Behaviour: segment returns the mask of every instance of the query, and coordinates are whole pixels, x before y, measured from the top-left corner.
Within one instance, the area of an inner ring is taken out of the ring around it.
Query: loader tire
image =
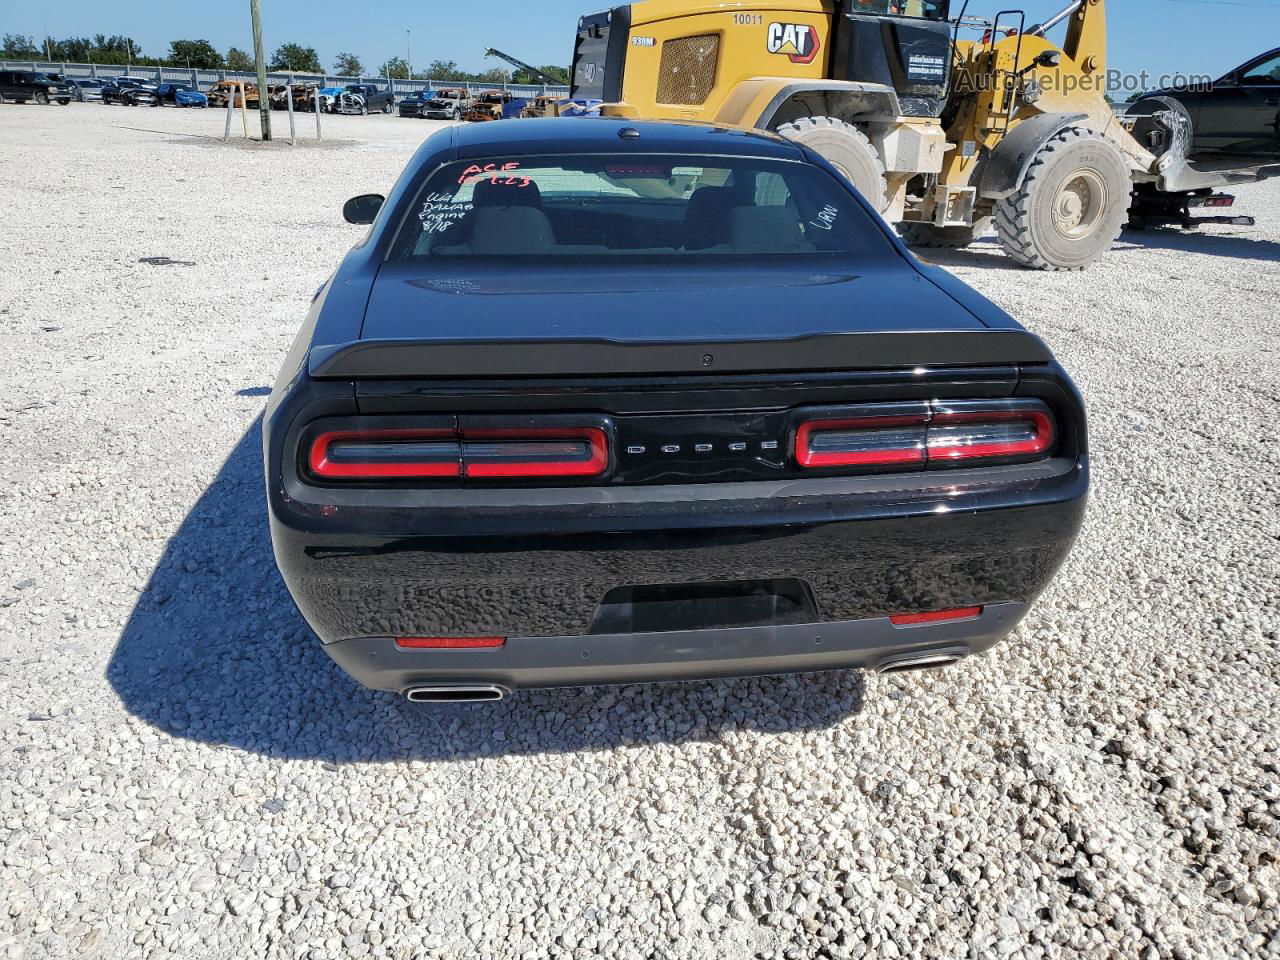
[[[883,211],[888,205],[884,166],[878,153],[866,136],[857,127],[836,118],[821,116],[799,119],[777,126],[775,133],[808,147],[821,155],[840,171],[877,211]]]
[[[928,248],[943,248],[960,249],[968,246],[990,230],[991,217],[981,219],[972,225],[939,227],[931,223],[913,222],[905,222],[898,224],[898,231],[904,242],[913,247]]]
[[[1036,153],[1019,189],[996,203],[994,225],[1002,247],[1011,258],[1029,268],[1052,271],[1081,271],[1107,250],[1118,237],[1127,218],[1131,190],[1129,170],[1119,148],[1085,127],[1067,127],[1044,143]]]

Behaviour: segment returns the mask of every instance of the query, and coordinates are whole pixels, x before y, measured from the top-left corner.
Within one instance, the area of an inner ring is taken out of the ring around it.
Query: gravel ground
[[[432,122],[377,117],[329,119],[327,146],[219,145],[220,114],[80,105],[0,108],[0,374],[0,957],[680,957],[1280,957],[1280,599],[1280,462],[1275,439],[1280,407],[1280,183],[1240,190],[1259,227],[1134,234],[1085,275],[1041,275],[1013,268],[993,243],[936,257],[1047,339],[1086,392],[1092,414],[1095,484],[1088,523],[1071,561],[1016,635],[990,654],[943,673],[882,678],[858,673],[523,694],[497,705],[424,709],[354,687],[310,640],[274,569],[264,523],[257,420],[274,374],[314,291],[360,232],[339,219],[342,199],[389,185]]]

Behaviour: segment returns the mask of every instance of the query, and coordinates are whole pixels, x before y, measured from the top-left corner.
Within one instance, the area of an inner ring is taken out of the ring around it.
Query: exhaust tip
[[[877,665],[876,672],[883,674],[903,673],[944,668],[955,664],[964,658],[966,654],[953,651],[933,651],[902,655],[891,658]]]
[[[506,687],[490,684],[454,684],[450,685],[425,685],[408,688],[404,694],[409,701],[417,703],[455,703],[492,702],[502,700],[509,692]]]

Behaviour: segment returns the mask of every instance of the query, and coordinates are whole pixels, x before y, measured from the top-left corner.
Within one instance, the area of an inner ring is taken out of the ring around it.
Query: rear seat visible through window
[[[808,163],[737,158],[601,156],[594,155],[505,159],[450,164],[437,171],[422,189],[389,254],[393,260],[432,257],[596,257],[696,255],[803,255],[887,252],[883,230],[832,175]]]

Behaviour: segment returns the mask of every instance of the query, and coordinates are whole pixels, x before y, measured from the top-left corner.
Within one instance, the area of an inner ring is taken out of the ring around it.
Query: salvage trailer
[[[1217,187],[1269,177],[1276,167],[1210,168],[1189,158],[1178,120],[1159,107],[1146,117],[1118,117],[1106,99],[1106,0],[1076,0],[1042,24],[1027,26],[1022,11],[1002,11],[994,20],[980,21],[981,40],[960,39],[960,29],[974,25],[962,7],[953,20],[949,0],[752,0],[726,8],[717,0],[645,0],[581,18],[576,36],[571,97],[602,99],[604,115],[693,120],[770,130],[825,155],[914,245],[963,247],[992,228],[1006,252],[1021,265],[1044,270],[1082,270],[1108,249],[1126,223],[1132,202],[1155,223],[1162,214],[1231,199],[1213,192]],[[1066,35],[1059,45],[1046,37],[1060,23]]]

